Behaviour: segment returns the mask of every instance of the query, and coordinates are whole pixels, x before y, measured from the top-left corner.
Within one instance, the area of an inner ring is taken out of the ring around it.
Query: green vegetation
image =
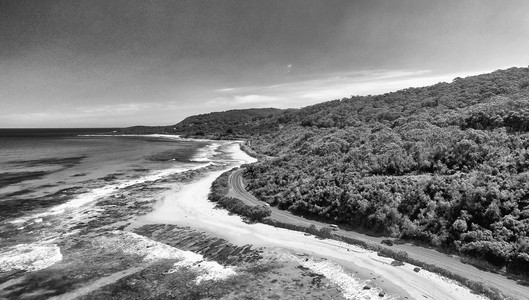
[[[215,180],[212,184],[211,190],[208,199],[213,202],[216,202],[218,206],[224,208],[230,212],[247,218],[251,221],[261,221],[270,216],[271,212],[270,208],[268,206],[260,205],[248,205],[238,199],[231,197],[227,197],[226,195],[229,189],[228,186],[228,178],[233,169],[224,173]]]
[[[216,112],[188,117],[176,125],[151,127],[147,126],[136,126],[118,130],[120,134],[177,134],[186,137],[190,136],[203,138],[216,139],[224,139],[245,138],[259,131],[260,123],[265,119],[269,119],[282,112],[282,110],[273,108],[264,108],[260,109],[251,109],[231,110],[223,112]]]
[[[262,109],[255,109],[233,110],[222,112],[218,112],[188,117],[178,124],[173,126],[178,133],[187,136],[206,136],[210,138],[229,138],[246,137],[251,134],[253,134],[259,129],[255,126],[264,119],[273,117],[282,111],[274,108],[264,108]]]
[[[323,103],[296,110],[287,110],[247,123],[248,145],[256,152],[268,157],[273,157],[247,167],[244,175],[250,191],[263,201],[295,213],[326,219],[330,221],[431,245],[485,262],[499,269],[505,267],[512,273],[529,275],[529,173],[529,68],[512,68],[483,75],[454,79],[452,83],[442,83],[422,88],[411,88],[377,96],[353,97]],[[207,127],[206,135],[221,135],[226,128]],[[211,123],[202,117],[202,123]]]
[[[391,236],[435,246],[516,274],[529,275],[529,121],[529,68],[512,68],[482,75],[455,79],[450,83],[440,83],[428,87],[407,89],[375,96],[355,96],[298,109],[275,111],[255,117],[243,110],[188,118],[174,127],[176,133],[212,137],[246,137],[248,147],[265,158],[258,163],[247,166],[244,176],[250,191],[258,198],[281,209]]]
[[[390,236],[421,242],[484,261],[498,268],[506,267],[512,273],[528,275],[529,265],[529,138],[529,90],[526,83],[529,73],[528,68],[514,68],[464,79],[458,78],[451,83],[440,83],[429,87],[408,89],[377,96],[355,97],[324,103],[294,111],[288,111],[276,117],[277,126],[283,126],[283,130],[255,136],[250,139],[252,150],[275,158],[248,166],[244,175],[248,183],[248,188],[255,196],[272,205],[300,214],[324,218],[330,221],[364,228]]]

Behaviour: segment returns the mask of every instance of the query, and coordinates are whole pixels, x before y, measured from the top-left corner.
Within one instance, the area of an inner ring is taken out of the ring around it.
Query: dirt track
[[[496,288],[500,290],[505,294],[513,297],[516,299],[529,299],[529,285],[506,276],[479,269],[477,267],[467,264],[461,262],[459,257],[442,253],[435,250],[406,243],[407,244],[396,244],[390,248],[394,250],[403,250],[407,252],[410,258],[416,259],[426,263],[438,266],[454,273],[488,285]],[[243,169],[239,169],[230,174],[228,182],[230,189],[228,195],[239,199],[248,204],[255,205],[262,205],[263,203],[246,191],[242,176]],[[313,224],[320,227],[330,225],[328,224],[306,219],[278,209],[274,207],[270,207],[272,211],[271,218],[278,221],[307,226]],[[352,231],[340,230],[332,232],[335,234],[360,240],[379,245],[383,238],[370,236]]]

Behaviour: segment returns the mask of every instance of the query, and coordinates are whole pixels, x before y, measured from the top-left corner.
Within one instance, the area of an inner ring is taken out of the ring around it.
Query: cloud
[[[0,127],[59,127],[65,125],[79,127],[93,126],[99,124],[113,124],[115,120],[119,120],[121,117],[135,119],[142,115],[148,115],[161,110],[167,109],[166,104],[152,103],[125,103],[123,104],[115,104],[92,106],[83,106],[70,109],[51,109],[35,112],[30,111],[18,113],[0,115]]]
[[[202,106],[210,111],[217,110],[223,110],[227,108],[235,108],[266,107],[277,106],[277,103],[281,102],[282,99],[279,97],[256,94],[250,94],[248,95],[227,95],[215,97],[204,103]]]
[[[234,101],[237,103],[244,104],[259,103],[268,102],[274,102],[278,100],[280,100],[276,97],[263,95],[259,95],[253,94],[252,95],[236,96],[234,97]]]
[[[354,95],[360,95],[379,94],[398,90],[404,88],[425,86],[444,81],[450,81],[456,77],[461,77],[481,73],[479,72],[466,73],[434,74],[429,70],[397,70],[367,70],[337,73],[320,74],[290,82],[258,86],[259,85],[232,88],[213,91],[213,94],[218,94],[208,103],[217,106],[224,105],[235,106],[243,108],[265,105],[280,108],[301,107]]]
[[[427,70],[365,70],[345,73],[330,73],[304,77],[300,76],[289,82],[280,82],[273,84],[233,87],[207,91],[199,97],[202,101],[195,100],[196,96],[185,94],[194,101],[180,101],[178,97],[171,101],[163,102],[135,102],[115,104],[109,103],[66,107],[28,110],[24,112],[18,111],[11,113],[7,110],[0,111],[0,127],[51,127],[128,126],[140,124],[154,125],[167,124],[174,124],[188,115],[233,109],[260,107],[297,108],[307,106],[326,101],[357,95],[379,94],[398,90],[404,88],[425,86],[444,81],[450,82],[453,78],[482,73],[483,72],[439,74],[435,74]]]
[[[214,92],[232,92],[236,90],[236,88],[224,88],[220,89],[214,90]]]

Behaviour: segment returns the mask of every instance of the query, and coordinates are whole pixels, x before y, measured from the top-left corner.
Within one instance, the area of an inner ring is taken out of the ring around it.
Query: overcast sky
[[[353,95],[377,94],[412,86],[423,86],[463,76],[529,64],[529,1],[399,0],[375,1],[240,0],[234,1],[137,1],[87,0],[43,1],[0,0],[0,127],[93,127],[174,124],[192,114],[252,107],[300,107]]]

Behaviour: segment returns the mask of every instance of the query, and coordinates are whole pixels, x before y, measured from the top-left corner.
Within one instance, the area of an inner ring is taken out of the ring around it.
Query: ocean
[[[376,287],[366,290],[362,287],[369,284],[333,262],[314,258],[307,245],[312,245],[316,252],[323,253],[330,244],[300,233],[271,227],[263,224],[247,224],[242,219],[216,207],[206,198],[214,178],[227,170],[256,160],[240,150],[239,142],[183,139],[177,136],[151,135],[101,135],[115,130],[109,129],[40,129],[0,130],[0,299],[43,299],[58,296],[63,298],[100,299],[92,295],[106,294],[106,284],[123,294],[128,291],[118,279],[136,281],[136,274],[154,262],[149,286],[163,285],[166,275],[176,271],[175,266],[184,266],[183,277],[187,268],[193,268],[201,278],[223,278],[236,274],[237,269],[230,265],[224,266],[197,253],[171,246],[175,233],[181,230],[198,230],[190,237],[178,242],[194,244],[202,248],[209,235],[225,239],[220,245],[217,240],[211,244],[211,253],[220,253],[228,249],[223,243],[233,242],[243,248],[249,245],[272,246],[278,254],[271,254],[274,260],[297,262],[303,267],[323,275],[350,299],[378,299],[380,290]],[[349,253],[348,245],[338,245],[333,252],[340,259]],[[167,259],[182,260],[163,272],[157,269]]]
[[[206,164],[203,158],[210,149],[208,142],[181,139],[175,136],[127,136],[99,135],[116,130],[111,128],[103,128],[89,129],[0,129],[0,221],[12,218],[16,218],[74,200],[82,195],[86,198],[89,193],[110,187],[127,186],[127,182],[131,183],[167,172],[178,172],[200,167]]]

